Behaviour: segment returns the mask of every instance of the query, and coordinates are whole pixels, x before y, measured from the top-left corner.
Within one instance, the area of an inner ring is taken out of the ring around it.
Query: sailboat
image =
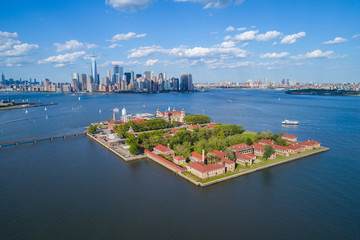
[[[78,98],[79,102],[81,99],[79,96]]]
[[[99,109],[99,113],[101,114],[101,109]]]
[[[28,112],[28,110],[26,110],[25,113],[26,115]]]
[[[46,115],[46,119],[48,119],[48,115]]]
[[[44,110],[47,111],[47,108],[45,106]]]

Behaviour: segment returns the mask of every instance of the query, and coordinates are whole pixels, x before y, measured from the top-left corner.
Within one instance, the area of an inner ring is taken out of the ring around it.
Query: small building
[[[226,158],[221,158],[220,162],[224,167],[225,165],[226,172],[231,171],[235,171],[235,162],[232,161]]]
[[[309,140],[302,143],[302,144],[306,146],[307,149],[313,149],[320,148],[321,144],[318,142],[313,140]]]
[[[254,142],[252,145],[252,146],[254,150],[254,155],[261,157],[263,157],[263,155],[265,151],[264,147],[265,145],[258,143]],[[273,154],[268,158],[272,160],[276,158],[276,153]]]
[[[198,124],[192,124],[194,125],[190,125],[188,128],[188,130],[192,131],[196,128],[200,129],[202,127]]]
[[[241,165],[244,166],[250,166],[252,165],[254,161],[250,156],[236,152],[235,154],[236,156],[236,163]]]
[[[191,161],[194,162],[201,162],[205,163],[206,159],[204,152],[202,153],[204,154],[200,154],[196,152],[192,152],[190,158]]]
[[[202,162],[192,162],[188,164],[187,165],[186,167],[189,172],[202,179],[206,179],[215,176],[220,175],[225,173],[225,166],[222,165],[218,163],[210,164],[208,165]]]
[[[171,149],[170,150],[169,143],[167,147],[164,146],[160,144],[159,144],[153,149],[156,153],[165,155],[167,157],[172,156],[170,157],[174,157],[175,156],[175,152]]]
[[[288,149],[290,154],[298,153],[302,152],[306,150],[306,147],[304,145],[297,143],[295,143],[289,146],[287,146]]]
[[[276,143],[272,140],[270,139],[269,139],[260,139],[259,142],[260,144],[267,145],[272,145]]]
[[[211,128],[212,128],[216,126],[218,125],[215,123],[210,123],[206,125],[206,127]]]
[[[229,147],[232,151],[242,154],[253,153],[253,148],[250,146],[244,143],[242,143],[240,144],[234,145]]]
[[[174,163],[178,165],[181,165],[186,162],[186,158],[182,156],[178,155],[180,156],[177,156],[173,157]]]
[[[221,158],[227,158],[227,154],[223,152],[221,152],[217,150],[213,150],[209,152],[208,153],[208,154],[217,156]]]
[[[289,156],[289,149],[286,147],[274,144],[274,145],[271,146],[275,149],[276,154],[278,154],[284,156]]]
[[[167,121],[171,121],[184,122],[185,112],[184,110],[180,111],[176,111],[175,107],[173,110],[174,111],[170,111],[160,112],[159,108],[158,110],[157,108],[156,117],[161,118],[162,118]]]
[[[297,142],[297,137],[289,134],[286,134],[282,136],[282,140],[283,139],[288,142],[293,143]]]

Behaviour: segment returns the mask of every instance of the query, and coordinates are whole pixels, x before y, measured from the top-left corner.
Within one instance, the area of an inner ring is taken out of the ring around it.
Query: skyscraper
[[[96,59],[97,58],[93,55],[92,57],[91,55],[91,72],[93,79],[93,80],[95,84],[99,84],[100,83],[99,78],[99,76],[97,72]]]
[[[80,77],[81,82],[80,80],[81,84],[80,83],[81,86],[81,90],[84,91],[87,89],[87,83],[86,74],[81,74],[81,79]]]
[[[71,84],[72,90],[76,92],[79,91],[79,84],[80,86],[79,81],[80,83],[79,74],[77,73],[72,73],[72,79]]]
[[[193,90],[192,75],[190,74],[182,74],[180,80],[180,90],[190,91]]]

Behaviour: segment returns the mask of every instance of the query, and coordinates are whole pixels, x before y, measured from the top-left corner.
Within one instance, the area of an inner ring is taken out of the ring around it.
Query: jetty
[[[56,139],[65,139],[68,137],[73,137],[77,138],[79,136],[84,135],[84,137],[87,133],[87,131],[82,131],[84,132],[79,132],[66,134],[43,137],[40,137],[27,139],[4,142],[1,142],[0,145],[0,151],[2,147],[11,146],[16,146],[21,144],[32,143],[36,144],[34,143],[45,141],[52,141]]]

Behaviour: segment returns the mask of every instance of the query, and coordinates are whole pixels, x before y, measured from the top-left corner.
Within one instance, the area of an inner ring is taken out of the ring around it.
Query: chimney
[[[113,112],[113,119],[115,122],[116,119],[115,112]]]
[[[205,152],[203,148],[202,153],[202,162],[205,163]]]

